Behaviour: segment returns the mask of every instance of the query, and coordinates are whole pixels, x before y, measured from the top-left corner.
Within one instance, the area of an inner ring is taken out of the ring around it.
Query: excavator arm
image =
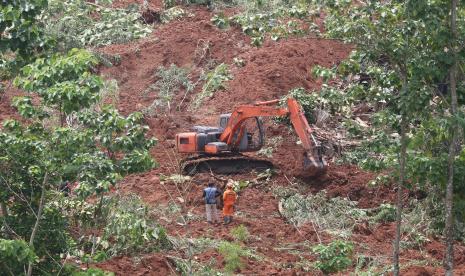
[[[236,108],[231,115],[227,125],[220,137],[220,141],[225,143],[230,147],[234,146],[234,141],[240,141],[244,132],[242,126],[243,122],[250,118],[256,117],[279,116],[277,117],[289,116],[292,124],[297,134],[300,139],[305,150],[304,157],[304,170],[310,175],[314,175],[325,171],[326,167],[326,163],[322,157],[320,144],[314,137],[312,133],[313,131],[309,125],[300,105],[295,99],[289,98],[287,101],[287,108],[278,107],[279,100],[275,100],[255,103],[254,105],[244,105]]]

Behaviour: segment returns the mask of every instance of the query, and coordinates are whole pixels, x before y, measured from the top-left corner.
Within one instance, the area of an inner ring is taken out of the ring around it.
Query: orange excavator
[[[320,175],[326,171],[326,163],[322,156],[320,143],[316,140],[299,103],[294,98],[287,98],[287,107],[279,107],[280,100],[265,101],[249,105],[243,105],[236,107],[232,113],[220,115],[218,127],[202,126],[194,126],[190,132],[176,134],[176,146],[179,153],[192,154],[182,162],[181,168],[183,173],[191,175],[197,172],[213,172],[223,174],[228,174],[254,170],[261,171],[273,167],[272,163],[268,160],[255,158],[242,153],[259,151],[264,145],[264,132],[261,117],[289,117],[295,131],[299,137],[304,150],[303,155],[303,175],[308,176]],[[295,157],[289,156],[291,160]]]

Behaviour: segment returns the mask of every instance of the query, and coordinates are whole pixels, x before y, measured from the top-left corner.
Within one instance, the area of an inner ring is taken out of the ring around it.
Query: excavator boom
[[[296,100],[292,98],[287,98],[287,108],[283,107],[279,107],[279,100],[275,100],[263,102],[258,102],[252,105],[243,105],[238,107],[230,114],[223,114],[220,118],[220,125],[218,128],[212,127],[194,127],[195,132],[185,133],[178,134],[176,138],[178,151],[186,153],[194,153],[215,156],[216,159],[221,155],[251,151],[258,151],[263,144],[260,136],[259,145],[252,145],[251,138],[252,134],[248,132],[245,122],[251,119],[255,119],[259,128],[261,136],[263,132],[261,128],[261,122],[259,118],[264,117],[281,117],[288,116],[300,140],[305,151],[303,155],[304,157],[303,171],[305,176],[314,176],[325,172],[326,164],[322,156],[320,144],[315,138],[302,109]],[[201,156],[205,161],[209,161],[209,157]]]

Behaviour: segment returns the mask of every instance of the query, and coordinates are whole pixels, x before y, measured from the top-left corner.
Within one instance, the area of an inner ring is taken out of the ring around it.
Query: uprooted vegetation
[[[194,89],[194,85],[189,78],[189,70],[184,68],[180,68],[173,64],[171,64],[169,68],[159,67],[154,76],[159,79],[153,84],[148,87],[144,93],[146,95],[152,93],[152,91],[157,92],[156,98],[151,105],[144,110],[145,114],[152,116],[158,113],[171,113],[173,99],[181,90],[181,88],[185,90],[184,96],[176,108],[177,110],[181,105],[190,92]]]
[[[200,93],[195,96],[191,105],[191,109],[195,110],[199,108],[203,102],[203,101],[207,100],[213,96],[215,92],[221,89],[226,89],[226,82],[232,79],[232,77],[230,73],[229,68],[227,64],[222,63],[209,72],[208,72],[201,77],[205,82]]]

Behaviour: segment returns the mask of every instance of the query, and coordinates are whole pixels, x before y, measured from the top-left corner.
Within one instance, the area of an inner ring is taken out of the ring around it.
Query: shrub
[[[49,7],[41,19],[46,27],[46,33],[57,41],[59,50],[66,51],[72,48],[82,48],[86,46],[100,46],[118,43],[123,43],[147,36],[152,31],[150,27],[144,25],[139,19],[141,16],[138,11],[129,9],[125,10],[121,9],[114,9],[105,6],[98,8],[87,2],[82,0],[60,1],[62,0],[53,0],[49,2]]]
[[[218,252],[223,256],[225,263],[225,268],[224,266],[225,271],[231,273],[236,271],[244,267],[244,264],[240,258],[247,255],[247,253],[240,245],[236,243],[232,243],[224,241],[220,244],[218,248]]]
[[[155,113],[155,111],[160,109],[163,110],[167,109],[169,113],[171,109],[171,103],[174,97],[183,87],[186,91],[186,95],[194,89],[194,86],[190,80],[188,75],[189,73],[188,69],[178,67],[174,64],[172,64],[167,68],[162,66],[158,68],[157,73],[156,71],[155,76],[159,79],[145,91],[145,95],[153,91],[158,91],[157,98],[144,112],[150,115]]]
[[[161,16],[161,20],[163,23],[167,23],[173,20],[180,19],[184,17],[191,17],[194,15],[178,6],[174,6],[162,12]]]
[[[302,19],[314,14],[310,14],[307,5],[291,5],[291,3],[276,3],[276,1],[258,1],[246,7],[246,11],[241,14],[236,15],[228,19],[228,21],[240,26],[243,32],[251,37],[251,43],[255,46],[260,47],[268,34],[272,40],[278,40],[293,35],[298,35],[305,34],[307,31],[302,28],[296,20],[289,20],[290,17]],[[211,20],[219,27],[223,26],[222,21],[217,17],[215,17]],[[313,26],[316,24],[310,23],[312,28],[308,30],[316,31],[318,29]]]
[[[205,80],[205,83],[203,87],[201,93],[197,94],[193,101],[192,106],[193,110],[199,108],[202,103],[204,99],[212,97],[216,91],[227,88],[224,82],[231,80],[233,78],[230,74],[229,69],[227,64],[221,63],[223,64],[218,65],[215,69],[208,73],[204,76]]]
[[[396,220],[396,207],[390,204],[381,204],[376,215],[375,214],[374,220],[377,222],[391,222]]]
[[[247,227],[241,224],[241,225],[238,226],[232,229],[231,230],[231,234],[237,242],[245,242],[247,241],[249,237],[249,233]]]
[[[315,267],[320,270],[324,273],[333,273],[338,272],[344,270],[352,264],[351,258],[353,253],[353,243],[339,240],[336,240],[327,245],[321,244],[313,247],[313,252],[318,254],[318,260],[315,264]]]
[[[148,218],[148,211],[146,206],[138,196],[134,195],[115,199],[108,207],[108,214],[107,219],[108,223],[104,229],[102,247],[108,247],[108,251],[109,255],[128,254],[135,252],[147,250],[157,250],[161,248],[169,247],[170,243],[165,230],[161,227],[155,224],[152,220]]]
[[[220,29],[224,29],[229,28],[230,24],[229,19],[222,13],[215,15],[211,18],[211,22]]]
[[[21,240],[10,240],[0,239],[0,268],[6,275],[8,271],[12,275],[19,275],[23,273],[29,262],[35,262],[37,259],[37,257],[32,249],[30,249],[28,245],[25,241]]]

